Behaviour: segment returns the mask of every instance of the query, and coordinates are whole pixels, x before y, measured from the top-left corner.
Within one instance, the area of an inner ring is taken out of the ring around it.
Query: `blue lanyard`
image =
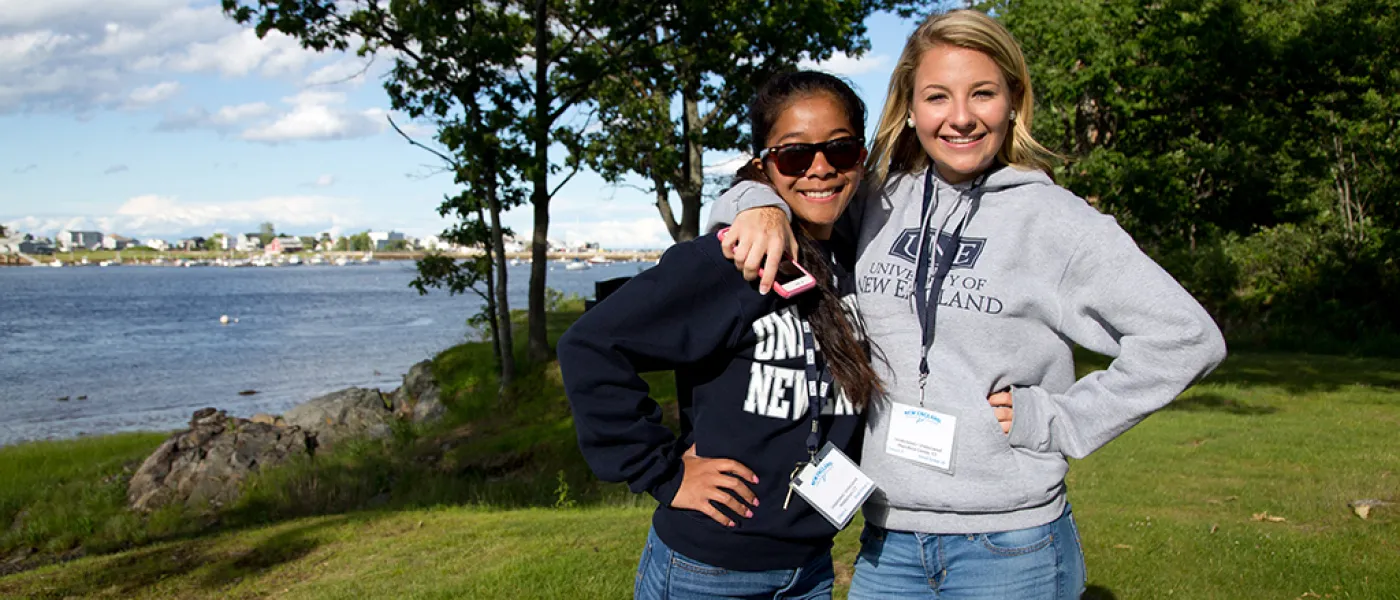
[[[938,253],[939,239],[928,240],[930,215],[935,193],[933,167],[929,166],[926,173],[920,224],[921,228],[919,253],[915,276],[917,298],[915,303],[922,334],[922,352],[919,366],[920,376],[920,400],[922,404],[924,386],[930,372],[928,355],[934,341],[936,315],[943,282],[951,268],[960,244],[961,236],[966,220],[961,221],[952,234],[951,248],[946,252]],[[925,258],[925,252],[930,252],[935,263],[932,285],[934,292],[928,293],[930,260]]]
[[[827,368],[818,369],[816,357],[816,342],[809,323],[807,319],[803,318],[800,321],[804,345],[806,379],[808,400],[808,410],[811,420],[811,428],[807,438],[807,447],[810,458],[814,459],[819,447],[820,438],[819,429],[819,417],[833,381],[833,377]]]

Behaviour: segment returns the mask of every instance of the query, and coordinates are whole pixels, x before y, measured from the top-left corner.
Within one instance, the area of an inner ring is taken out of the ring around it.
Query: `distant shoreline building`
[[[265,254],[269,255],[273,254],[296,253],[304,250],[304,245],[300,239],[293,237],[278,237],[270,241],[265,249]]]
[[[56,244],[60,250],[66,252],[78,249],[97,250],[103,247],[104,236],[101,232],[93,231],[77,231],[64,229],[58,232],[56,239]]]

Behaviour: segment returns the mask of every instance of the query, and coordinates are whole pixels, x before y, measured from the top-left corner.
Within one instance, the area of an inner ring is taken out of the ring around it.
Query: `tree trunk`
[[[493,355],[493,365],[499,374],[503,374],[503,354],[501,350],[501,343],[498,308],[496,302],[495,288],[496,282],[493,274],[488,272],[485,282],[487,290],[483,298],[486,304],[487,324],[488,324]],[[478,220],[484,222],[486,218],[485,211],[479,204],[476,210]],[[494,260],[494,245],[486,247],[486,255],[490,260]]]
[[[654,192],[656,197],[656,205],[670,236],[676,241],[680,241],[679,237],[679,225],[676,220],[669,199],[669,188],[664,177],[654,172],[652,176]]]
[[[533,362],[545,362],[553,356],[548,342],[545,308],[545,293],[548,255],[549,207],[548,174],[549,116],[551,101],[548,85],[547,70],[550,59],[548,53],[547,0],[536,0],[534,13],[535,25],[535,70],[534,95],[535,105],[534,158],[532,203],[534,210],[531,275],[528,292],[528,357]]]
[[[487,292],[494,294],[492,322],[500,324],[494,334],[498,354],[499,380],[498,400],[503,404],[509,403],[511,399],[510,391],[515,377],[515,364],[513,352],[513,339],[508,294],[507,260],[503,240],[503,233],[500,220],[501,206],[495,178],[496,168],[496,155],[492,151],[488,156],[488,172],[490,179],[487,197],[489,206],[491,235],[491,256],[496,273],[494,278],[488,277],[488,283],[495,286]]]
[[[685,146],[685,153],[682,168],[683,182],[675,187],[682,204],[682,214],[679,229],[672,237],[678,242],[691,240],[699,236],[700,218],[704,179],[703,166],[702,123],[695,91],[688,86],[682,93],[683,107],[683,138]]]

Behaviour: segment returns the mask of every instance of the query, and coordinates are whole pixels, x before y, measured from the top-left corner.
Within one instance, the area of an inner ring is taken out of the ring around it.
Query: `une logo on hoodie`
[[[986,243],[986,238],[973,238],[963,237],[958,243],[951,268],[970,269],[974,267]],[[902,258],[911,262],[917,263],[919,251],[920,228],[909,228],[902,231],[896,238],[889,252],[891,256]],[[937,256],[942,256],[949,252],[954,252],[954,241],[951,233],[941,233],[938,238],[937,251]]]

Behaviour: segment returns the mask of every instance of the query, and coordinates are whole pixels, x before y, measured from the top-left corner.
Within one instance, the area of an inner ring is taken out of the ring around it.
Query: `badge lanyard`
[[[793,482],[802,468],[814,460],[819,449],[820,437],[819,419],[824,403],[834,379],[828,368],[818,369],[816,358],[816,341],[808,320],[801,317],[800,321],[804,346],[806,381],[808,400],[808,410],[811,422],[811,426],[806,442],[809,460],[797,463],[790,477],[789,491],[784,503],[784,510],[786,510],[795,486]]]
[[[936,237],[929,243],[929,223],[935,195],[935,184],[932,165],[926,171],[920,224],[921,228],[918,261],[916,266],[915,279],[917,297],[915,303],[922,334],[922,353],[919,365],[920,379],[920,406],[924,405],[925,385],[930,372],[928,356],[934,341],[935,320],[943,283],[952,265],[959,247],[963,229],[967,221],[965,215],[952,234],[952,242],[950,251],[938,253],[939,241]],[[929,260],[924,257],[931,248],[934,256],[933,292],[929,292]],[[984,180],[985,175],[973,184],[974,189]]]

